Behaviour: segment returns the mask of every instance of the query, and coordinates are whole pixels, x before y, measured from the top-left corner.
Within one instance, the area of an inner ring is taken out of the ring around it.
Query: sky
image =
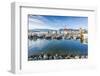
[[[88,23],[88,17],[73,16],[57,16],[43,15],[28,15],[28,20],[29,30],[32,29],[52,29],[57,30],[66,28],[69,29],[79,29],[80,28],[87,29]]]

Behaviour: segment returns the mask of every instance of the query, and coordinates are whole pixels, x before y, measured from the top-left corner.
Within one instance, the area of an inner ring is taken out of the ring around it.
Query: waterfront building
[[[67,29],[65,25],[64,31],[64,35],[67,35],[68,31],[67,33]]]
[[[84,40],[82,28],[80,28],[80,42],[83,43],[83,39]]]

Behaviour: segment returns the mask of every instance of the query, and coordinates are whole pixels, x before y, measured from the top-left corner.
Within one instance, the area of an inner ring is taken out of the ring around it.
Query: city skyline
[[[29,23],[28,21],[29,25],[28,23],[29,27],[29,30],[34,29],[51,29],[56,30],[65,28],[72,29],[77,29],[81,28],[85,29],[89,28],[87,27],[88,25],[88,17],[84,17],[74,16],[53,16],[45,15],[47,16],[43,15],[28,15],[28,19]]]

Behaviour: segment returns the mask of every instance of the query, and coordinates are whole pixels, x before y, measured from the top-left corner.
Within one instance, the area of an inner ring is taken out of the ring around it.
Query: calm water
[[[88,45],[86,44],[79,43],[81,42],[78,40],[47,40],[39,39],[35,41],[33,40],[29,40],[28,51],[28,56],[39,54],[43,53],[58,54],[66,54],[81,55],[87,55],[88,51]]]

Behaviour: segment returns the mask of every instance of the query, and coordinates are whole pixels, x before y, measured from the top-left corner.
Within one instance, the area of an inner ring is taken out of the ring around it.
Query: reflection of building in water
[[[86,44],[88,43],[88,34],[86,32],[84,35],[83,33],[84,39],[83,43]]]

